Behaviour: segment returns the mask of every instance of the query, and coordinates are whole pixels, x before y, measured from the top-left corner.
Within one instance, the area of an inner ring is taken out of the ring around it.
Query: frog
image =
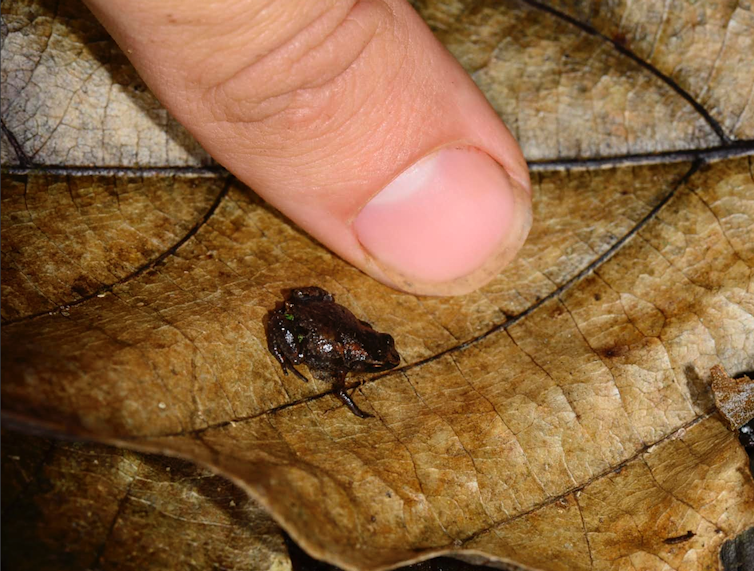
[[[346,378],[349,373],[371,373],[389,370],[399,365],[401,359],[392,336],[375,330],[370,323],[358,319],[349,309],[335,302],[333,294],[317,286],[291,288],[284,295],[284,301],[268,313],[266,336],[269,350],[287,375],[289,370],[305,383],[309,380],[295,367],[304,363],[314,378],[331,382],[335,396],[358,418],[369,418],[373,416],[359,408],[346,391]]]

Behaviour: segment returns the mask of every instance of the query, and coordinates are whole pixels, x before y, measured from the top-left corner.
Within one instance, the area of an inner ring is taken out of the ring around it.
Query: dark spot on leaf
[[[686,378],[687,385],[692,402],[696,404],[700,409],[705,410],[711,409],[714,405],[713,398],[709,382],[701,377],[697,372],[695,368],[691,363],[684,367],[684,374]]]
[[[695,535],[690,529],[688,532],[682,535],[667,538],[663,541],[665,544],[672,545],[682,543],[692,539]]]
[[[605,348],[598,351],[604,358],[612,359],[613,358],[622,357],[629,353],[630,349],[628,345],[624,345],[616,345]]]
[[[96,290],[98,284],[97,284],[92,280],[82,275],[75,279],[71,286],[71,290],[80,297],[88,296],[91,292]]]

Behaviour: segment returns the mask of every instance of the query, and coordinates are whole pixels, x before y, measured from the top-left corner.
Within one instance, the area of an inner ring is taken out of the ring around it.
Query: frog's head
[[[352,369],[365,372],[377,372],[391,369],[397,366],[400,362],[400,356],[395,347],[393,336],[375,331],[370,329],[366,335],[361,335],[361,342],[358,347],[349,347],[349,359]]]

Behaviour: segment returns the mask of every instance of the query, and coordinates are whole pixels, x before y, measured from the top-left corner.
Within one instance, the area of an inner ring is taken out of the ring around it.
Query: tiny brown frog
[[[361,410],[346,393],[345,380],[348,372],[376,372],[392,369],[399,364],[400,358],[391,335],[375,331],[369,323],[359,320],[346,308],[336,303],[332,295],[320,287],[304,287],[291,290],[286,296],[283,304],[270,312],[267,330],[268,348],[280,364],[286,375],[289,368],[303,381],[309,382],[293,365],[305,364],[315,378],[332,382],[337,397],[358,417],[365,418],[372,416]]]

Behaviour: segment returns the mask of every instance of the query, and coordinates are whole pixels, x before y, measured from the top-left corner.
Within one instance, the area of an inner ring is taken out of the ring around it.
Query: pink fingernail
[[[465,290],[473,289],[492,278],[515,254],[525,239],[531,220],[528,193],[512,182],[502,167],[485,153],[473,148],[445,148],[411,166],[371,199],[355,219],[354,228],[360,243],[393,280],[397,277],[408,290],[415,290],[414,283],[428,284],[430,293],[459,293],[441,286],[477,274]],[[480,277],[479,272],[484,269],[485,276]],[[428,287],[418,287],[423,292]]]

